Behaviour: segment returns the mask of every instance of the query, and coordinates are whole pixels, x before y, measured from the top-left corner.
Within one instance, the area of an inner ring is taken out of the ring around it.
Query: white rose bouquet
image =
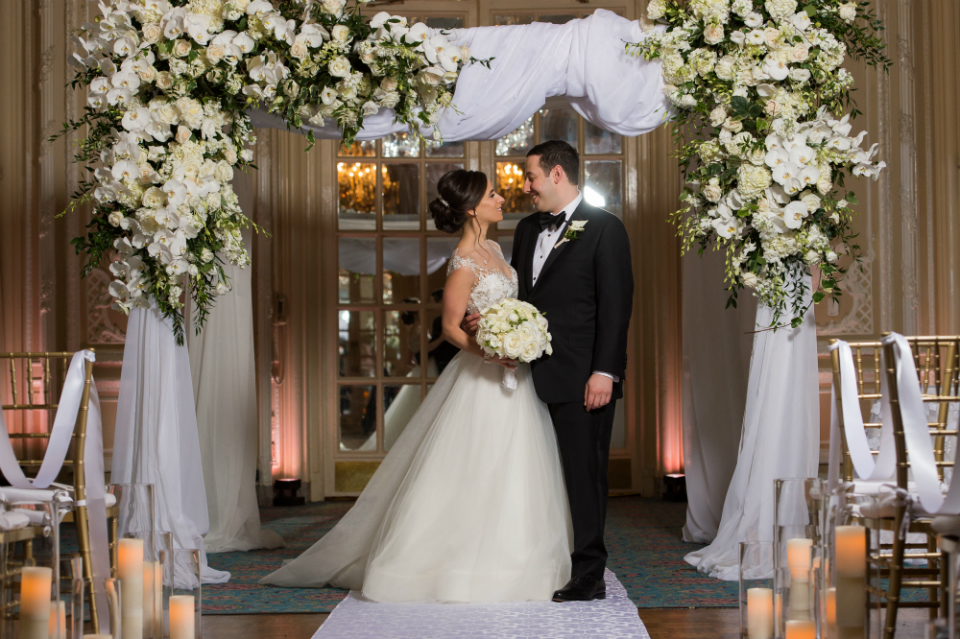
[[[525,363],[530,363],[544,355],[552,354],[551,338],[546,317],[533,305],[510,297],[500,303],[483,310],[477,326],[476,341],[484,352],[492,356],[513,359]],[[504,374],[503,387],[508,390],[515,390],[517,386],[515,370],[507,369]]]
[[[736,306],[737,291],[747,287],[775,311],[774,326],[787,311],[792,315],[791,326],[798,327],[807,308],[803,274],[816,265],[823,277],[811,300],[840,297],[840,276],[861,257],[851,219],[857,201],[852,191],[845,192],[844,175],[877,178],[885,163],[874,160],[878,145],[862,148],[865,133],[852,133],[850,119],[858,113],[851,98],[852,75],[841,66],[847,53],[885,70],[891,65],[878,32],[884,28],[866,1],[822,0],[652,0],[647,7],[648,18],[668,24],[665,30],[647,25],[648,36],[643,42],[627,45],[628,52],[661,61],[665,92],[676,108],[673,122],[680,163],[688,180],[673,220],[681,229],[684,251],[698,243],[701,251],[713,245],[726,251],[726,274],[731,296],[728,305]]]

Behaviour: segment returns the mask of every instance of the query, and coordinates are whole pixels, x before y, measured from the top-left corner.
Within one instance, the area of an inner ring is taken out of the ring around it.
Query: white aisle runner
[[[588,639],[651,639],[638,614],[637,607],[630,601],[624,588],[611,570],[606,570],[607,599],[597,601],[564,603],[532,602],[482,604],[437,604],[379,603],[364,599],[354,590],[337,606],[312,639]]]

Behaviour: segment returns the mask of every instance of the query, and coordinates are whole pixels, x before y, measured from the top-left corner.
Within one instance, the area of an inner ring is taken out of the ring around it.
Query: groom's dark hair
[[[578,185],[579,175],[579,155],[576,149],[566,142],[561,140],[549,140],[535,146],[528,151],[527,156],[538,155],[540,167],[548,175],[555,166],[560,165],[572,185]]]

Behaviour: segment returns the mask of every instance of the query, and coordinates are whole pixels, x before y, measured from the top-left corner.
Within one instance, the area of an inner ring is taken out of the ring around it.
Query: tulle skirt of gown
[[[295,560],[265,578],[260,582],[291,587],[319,587],[331,585],[362,591],[367,598],[383,602],[478,602],[546,600],[569,579],[572,529],[556,438],[546,406],[537,398],[528,364],[517,368],[518,388],[511,393],[500,386],[504,368],[485,364],[476,356],[460,353],[448,365],[351,510],[326,536]]]

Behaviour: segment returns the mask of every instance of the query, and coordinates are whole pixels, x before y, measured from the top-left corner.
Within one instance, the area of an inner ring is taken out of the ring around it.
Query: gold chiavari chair
[[[5,362],[7,389],[2,397],[8,397],[13,401],[3,404],[10,438],[14,444],[21,467],[27,472],[38,469],[42,462],[59,403],[60,395],[74,352],[21,352],[17,353],[0,353],[0,364]],[[80,555],[82,559],[86,594],[95,633],[99,631],[99,616],[93,592],[93,576],[89,524],[85,502],[87,497],[84,467],[84,456],[89,402],[93,371],[93,361],[86,360],[84,385],[77,419],[72,436],[71,450],[68,454],[58,480],[67,479],[61,487],[68,489],[77,506],[64,518],[63,523],[75,523]],[[115,506],[107,512],[111,518],[117,518],[117,510]]]
[[[916,500],[900,499],[891,500],[892,506],[881,508],[875,517],[864,517],[864,524],[870,529],[890,532],[892,543],[881,542],[878,548],[868,548],[868,562],[878,570],[880,577],[887,579],[887,586],[871,585],[868,591],[886,606],[884,637],[890,639],[894,636],[898,609],[903,607],[928,608],[932,619],[945,604],[946,565],[938,549],[937,534],[931,526],[933,518],[921,512]],[[958,337],[909,337],[924,402],[939,403],[937,420],[927,423],[933,442],[938,471],[942,482],[945,468],[952,467],[953,462],[945,460],[946,438],[956,436],[956,431],[948,428],[949,402],[956,401],[957,357]],[[893,367],[892,351],[886,353],[886,370],[882,370],[880,353],[885,347],[878,341],[850,342],[856,368],[858,397],[862,414],[869,415],[873,404],[882,398],[881,381],[886,375],[889,383],[896,454],[896,476],[888,480],[890,494],[909,495],[912,487],[909,481],[909,466],[902,420],[896,400],[895,379],[891,379]],[[841,428],[842,475],[845,482],[854,481],[853,465],[844,431],[841,393],[837,392],[836,399]],[[901,601],[903,588],[927,589],[927,601]],[[911,518],[905,532],[926,535],[926,543],[912,543],[899,533],[907,516]],[[831,353],[835,389],[841,388],[841,371],[838,350]],[[905,566],[905,558],[913,560],[925,559],[927,567]],[[865,429],[881,429],[882,423],[864,421]],[[878,486],[866,489],[877,492]],[[915,504],[909,514],[911,501]]]
[[[883,568],[889,568],[889,582],[885,593],[878,593],[888,603],[884,631],[884,639],[892,639],[895,633],[898,607],[931,607],[931,618],[935,617],[938,608],[946,608],[947,566],[937,548],[937,532],[932,526],[933,518],[921,512],[908,513],[911,500],[897,500],[892,530],[900,530],[906,517],[911,517],[910,530],[926,533],[928,539],[927,568],[912,568],[904,565],[905,552],[909,545],[898,534],[894,534],[894,543],[890,557],[880,555],[878,564]],[[906,338],[910,345],[925,408],[928,404],[936,405],[936,418],[926,424],[933,443],[935,462],[940,480],[944,481],[945,469],[954,467],[954,461],[945,460],[947,438],[957,438],[957,430],[948,424],[950,404],[960,401],[958,374],[960,370],[960,336],[915,336]],[[887,344],[884,351],[897,461],[896,483],[901,494],[909,490],[909,473],[911,462],[908,453],[896,379],[893,344]],[[931,592],[928,602],[904,602],[899,598],[903,587],[926,588]]]

